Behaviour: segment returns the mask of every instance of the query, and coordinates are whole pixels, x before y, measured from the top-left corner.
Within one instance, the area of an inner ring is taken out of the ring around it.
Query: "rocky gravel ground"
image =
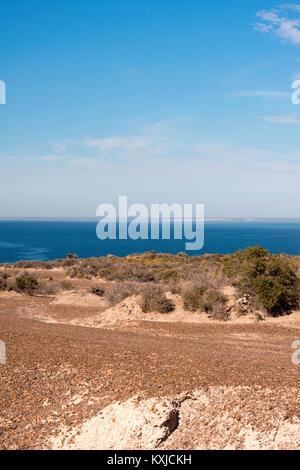
[[[281,424],[287,423],[286,437],[291,426],[296,426],[300,417],[299,391],[300,369],[291,362],[292,344],[299,336],[299,330],[262,323],[240,325],[226,324],[193,324],[141,321],[120,329],[90,328],[66,324],[44,323],[19,313],[39,306],[44,313],[50,301],[46,298],[31,298],[24,295],[4,295],[0,294],[0,337],[7,345],[7,364],[0,366],[0,449],[34,449],[51,447],[53,440],[63,429],[75,430],[79,434],[83,423],[98,416],[100,412],[116,402],[122,403],[137,396],[141,400],[175,399],[182,394],[193,393],[198,401],[197,413],[186,410],[179,423],[160,445],[169,448],[244,448],[253,446],[269,448],[276,447],[277,432],[284,432]],[[259,439],[258,435],[240,434],[254,427],[272,435],[272,443]],[[280,440],[280,447],[295,448],[298,444],[285,437]],[[199,397],[205,394],[206,407]]]

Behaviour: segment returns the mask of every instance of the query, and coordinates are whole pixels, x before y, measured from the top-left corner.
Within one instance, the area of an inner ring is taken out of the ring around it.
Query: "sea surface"
[[[51,260],[65,257],[67,253],[76,254],[80,257],[104,256],[108,254],[113,254],[117,256],[125,256],[131,253],[139,253],[152,250],[174,254],[185,251],[185,240],[108,240],[102,241],[97,238],[96,233],[97,221],[82,221],[8,220],[0,220],[0,263],[12,263],[22,260]],[[271,253],[285,253],[291,255],[300,255],[300,221],[206,221],[205,226],[205,237],[204,248],[200,251],[192,251],[186,252],[191,256],[206,253],[215,253],[226,254],[250,246],[260,245],[269,249]]]

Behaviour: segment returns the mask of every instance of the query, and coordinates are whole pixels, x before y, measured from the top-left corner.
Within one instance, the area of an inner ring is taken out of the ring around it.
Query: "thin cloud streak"
[[[288,124],[299,125],[300,123],[300,118],[298,118],[292,115],[284,115],[280,116],[261,116],[260,118],[265,121],[268,122],[279,124]]]
[[[290,93],[282,91],[262,90],[239,90],[241,91],[237,91],[231,92],[226,94],[226,96],[237,97],[256,97],[268,99],[277,99],[290,97]]]

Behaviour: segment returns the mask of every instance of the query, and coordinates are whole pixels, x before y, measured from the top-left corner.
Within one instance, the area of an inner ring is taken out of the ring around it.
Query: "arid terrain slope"
[[[6,343],[7,359],[6,365],[0,365],[0,449],[7,449],[214,449],[300,449],[300,367],[292,363],[292,343],[300,337],[300,318],[298,310],[286,316],[258,318],[257,314],[233,315],[225,321],[210,317],[202,311],[187,311],[181,297],[173,285],[165,287],[166,297],[174,304],[169,313],[144,311],[137,291],[116,302],[111,300],[111,292],[121,291],[122,282],[96,278],[70,277],[62,266],[49,269],[27,267],[26,271],[33,274],[40,284],[60,285],[60,289],[40,289],[30,293],[6,288],[0,292],[0,339]],[[226,308],[233,312],[239,300],[234,285],[220,286],[227,299]],[[8,280],[13,283],[21,268],[3,266],[1,270],[8,273]],[[112,289],[109,296],[104,295],[105,287]]]

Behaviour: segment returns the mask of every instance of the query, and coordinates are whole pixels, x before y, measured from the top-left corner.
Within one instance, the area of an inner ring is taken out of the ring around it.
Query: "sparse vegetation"
[[[211,319],[222,321],[228,321],[230,317],[230,313],[226,308],[225,304],[221,302],[222,303],[218,303],[218,302],[214,304],[213,304],[211,308],[207,313],[208,317]]]
[[[1,271],[0,276],[0,291],[2,291],[6,290],[8,286],[7,283],[7,274],[3,272],[3,274]]]
[[[196,285],[183,292],[183,302],[185,310],[196,311],[203,311],[207,313],[209,317],[217,319],[223,319],[228,318],[228,316],[225,305],[228,299],[218,290],[209,289],[205,286],[200,286]]]
[[[100,297],[103,297],[105,293],[105,289],[101,287],[92,287],[91,289],[91,293]]]
[[[159,286],[151,285],[144,289],[141,297],[140,304],[141,309],[145,313],[152,312],[156,312],[166,314],[171,312],[176,308],[172,300],[168,299],[163,291]]]
[[[168,289],[171,293],[175,295],[177,294],[181,294],[182,290],[181,284],[177,282],[172,281],[168,283]]]
[[[68,253],[66,256],[66,258],[63,262],[63,266],[74,266],[72,265],[76,264],[78,257],[77,255],[73,255],[72,253]]]
[[[21,261],[17,262],[14,266],[17,268],[22,269],[28,269],[32,268],[37,269],[45,269],[49,270],[62,265],[63,261],[64,260],[57,260],[53,261]]]
[[[38,294],[47,296],[50,295],[54,295],[58,293],[60,291],[61,287],[59,283],[55,282],[48,282],[44,280],[38,282],[38,287],[33,291]]]
[[[69,281],[68,280],[64,280],[60,282],[60,287],[64,290],[72,290],[74,288],[73,284]]]
[[[206,292],[205,290],[202,300],[201,307],[205,312],[209,313],[213,313],[214,310],[217,305],[220,306],[224,307],[227,301],[227,298],[220,291],[214,290],[207,290]]]
[[[183,292],[183,302],[185,310],[195,311],[200,310],[202,305],[204,292],[205,292],[205,288],[201,286],[195,286]]]
[[[191,281],[201,283],[206,282],[212,288],[219,288],[227,283],[223,270],[220,255],[205,255],[197,257],[190,257],[185,254],[172,255],[168,254],[158,254],[154,252],[147,252],[142,254],[131,254],[124,258],[120,258],[110,255],[106,257],[85,259],[75,259],[65,260],[64,265],[67,275],[72,278],[84,279],[104,279],[108,281],[143,283],[154,282],[158,284],[179,284],[186,281]]]
[[[113,306],[121,302],[126,298],[138,293],[138,289],[136,287],[133,283],[119,283],[117,284],[113,284],[108,287],[105,291],[105,296],[110,304],[111,305]]]
[[[60,290],[70,290],[75,288],[67,278],[62,280],[60,269],[58,282],[55,271],[48,274],[23,271],[14,278],[14,269],[19,268],[51,269],[64,267],[67,277],[85,280],[96,280],[95,285],[105,278],[105,287],[91,288],[90,292],[107,299],[111,305],[115,305],[130,295],[141,295],[143,311],[169,312],[174,308],[173,303],[166,296],[166,292],[176,295],[181,294],[185,311],[205,311],[209,317],[227,319],[228,315],[227,300],[222,293],[223,287],[231,285],[235,287],[243,299],[247,296],[247,308],[238,304],[233,311],[237,315],[245,315],[257,311],[265,315],[279,316],[290,312],[299,306],[300,292],[300,260],[296,257],[291,257],[284,255],[273,255],[261,247],[250,247],[229,255],[207,254],[200,256],[191,257],[184,253],[173,255],[151,251],[140,254],[132,254],[122,258],[112,255],[98,258],[80,259],[75,255],[68,253],[65,259],[46,262],[32,261],[21,261],[13,265],[3,265],[13,277],[10,281],[6,272],[0,273],[0,290],[15,290],[32,295],[36,293],[53,295]]]
[[[78,255],[70,253],[67,253],[66,258],[67,259],[78,259]]]
[[[157,269],[154,275],[154,278],[156,282],[160,282],[160,281],[164,282],[168,282],[172,281],[175,282],[180,280],[180,276],[179,272],[175,269],[159,269],[158,271]]]

